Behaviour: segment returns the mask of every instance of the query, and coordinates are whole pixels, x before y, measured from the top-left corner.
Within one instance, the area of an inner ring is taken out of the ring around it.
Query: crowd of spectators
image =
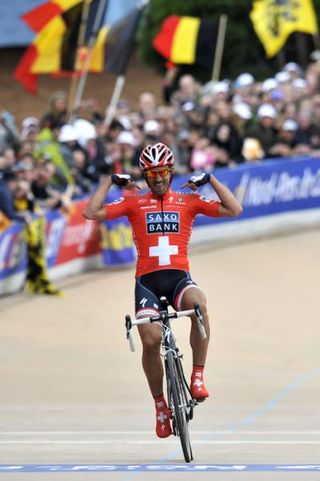
[[[19,129],[9,111],[2,111],[0,122],[0,210],[10,219],[28,220],[28,216],[37,209],[60,208],[68,209],[71,199],[88,194],[92,191],[101,176],[113,173],[129,173],[138,181],[141,175],[138,165],[139,154],[145,145],[159,141],[164,142],[173,150],[176,160],[176,173],[187,173],[193,171],[209,171],[223,167],[231,168],[241,163],[262,162],[266,159],[275,159],[300,155],[320,156],[320,52],[314,52],[311,62],[304,72],[297,63],[290,62],[273,77],[257,82],[250,73],[243,72],[234,81],[226,80],[201,84],[190,75],[182,75],[177,82],[177,72],[174,68],[168,71],[163,83],[163,101],[159,105],[151,92],[142,92],[138,100],[138,108],[134,109],[126,99],[119,100],[109,125],[93,99],[83,101],[75,121],[68,122],[66,92],[55,92],[50,100],[48,111],[40,119],[33,116],[25,118]]]

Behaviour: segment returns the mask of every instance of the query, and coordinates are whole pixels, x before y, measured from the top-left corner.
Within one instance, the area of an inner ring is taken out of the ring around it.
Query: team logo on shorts
[[[147,234],[159,233],[163,232],[166,233],[180,233],[180,212],[147,212],[146,216]]]

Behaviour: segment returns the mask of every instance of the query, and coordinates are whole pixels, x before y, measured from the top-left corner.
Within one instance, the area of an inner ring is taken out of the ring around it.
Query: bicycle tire
[[[175,423],[176,423],[175,427],[179,437],[184,457],[186,462],[189,463],[193,458],[188,426],[187,403],[187,399],[183,385],[184,381],[181,377],[180,372],[176,364],[177,361],[174,356],[173,352],[168,352],[166,360],[166,370],[167,380],[168,398],[169,406]]]
[[[193,417],[193,413],[194,403],[192,395],[189,387],[185,378],[185,377],[181,360],[179,356],[179,351],[177,348],[177,357],[175,357],[175,359],[177,370],[179,374],[178,378],[181,388],[182,393],[185,401],[185,405],[187,406],[187,417],[188,423]]]

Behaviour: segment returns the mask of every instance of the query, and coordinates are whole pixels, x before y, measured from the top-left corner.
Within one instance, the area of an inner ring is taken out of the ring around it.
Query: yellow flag
[[[250,17],[257,35],[264,46],[267,56],[271,57],[278,53],[286,42],[289,35],[296,31],[313,34],[318,32],[316,16],[312,2],[312,0],[255,0],[252,11],[250,13]]]

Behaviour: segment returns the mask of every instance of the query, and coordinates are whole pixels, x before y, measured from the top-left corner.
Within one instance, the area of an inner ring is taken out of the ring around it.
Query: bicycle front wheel
[[[177,367],[177,360],[172,352],[168,352],[166,362],[168,398],[169,405],[172,415],[175,429],[180,439],[181,445],[185,460],[188,464],[193,458],[192,450],[189,435],[188,420],[187,401],[183,387],[184,381],[181,377],[180,371]]]

